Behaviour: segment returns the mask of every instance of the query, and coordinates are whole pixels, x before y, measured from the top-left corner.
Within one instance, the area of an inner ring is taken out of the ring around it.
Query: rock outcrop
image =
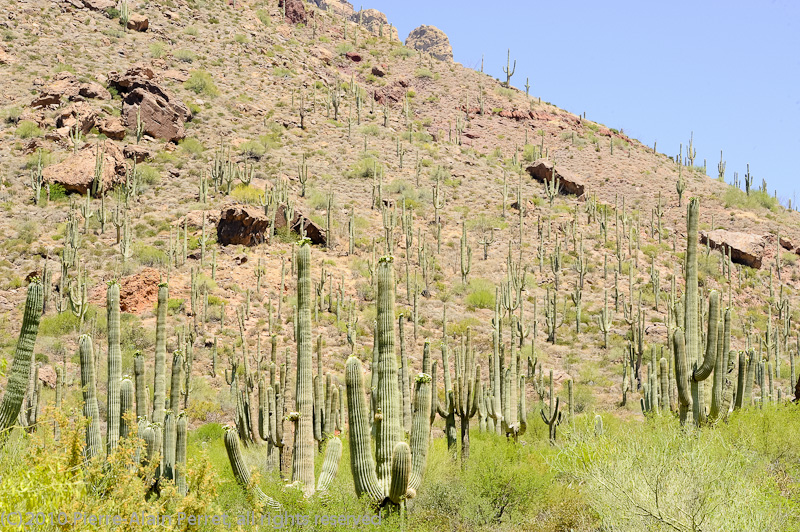
[[[101,84],[94,82],[82,82],[72,73],[68,71],[63,71],[55,75],[52,82],[42,89],[38,97],[31,102],[31,107],[43,107],[53,105],[60,105],[63,100],[73,101],[84,98],[92,99],[111,100],[111,95]]]
[[[453,62],[453,52],[447,36],[444,32],[434,26],[423,25],[415,29],[410,33],[405,42],[405,46],[420,51],[429,53],[435,58],[442,61]]]
[[[307,23],[308,18],[303,1],[301,0],[279,0],[278,6],[282,8],[285,6],[285,17],[291,24]]]
[[[311,0],[311,3],[314,4],[320,8],[334,13],[339,16],[350,17],[354,12],[354,6],[349,2],[345,0]]]
[[[170,141],[177,142],[185,137],[184,123],[191,119],[191,113],[186,105],[158,83],[152,70],[148,67],[139,65],[133,67],[124,73],[111,72],[108,77],[109,85],[117,89],[120,93],[125,95],[123,100],[122,117],[124,125],[130,130],[135,130],[138,117],[142,122],[144,133],[153,137]]]
[[[350,18],[353,21],[361,24],[367,30],[376,35],[382,35],[391,39],[389,40],[400,41],[397,29],[389,24],[387,16],[383,13],[375,9],[367,9],[353,13]]]
[[[149,21],[148,17],[142,14],[136,13],[131,13],[128,20],[127,24],[127,28],[131,30],[142,32],[146,31],[149,27]]]
[[[703,245],[707,243],[713,249],[717,249],[726,254],[730,251],[731,259],[734,263],[741,264],[757,269],[761,269],[766,243],[766,239],[762,236],[749,233],[731,231],[718,229],[708,232],[700,231],[700,241]]]
[[[560,189],[561,193],[570,194],[580,197],[585,194],[585,185],[582,179],[563,169],[555,169],[551,161],[544,159],[539,159],[526,169],[527,173],[533,178],[542,183],[549,183],[555,176],[560,184]]]
[[[84,135],[90,132],[97,122],[98,113],[87,102],[76,102],[58,111],[55,117],[57,129],[65,128],[64,135],[65,136],[76,127]]]
[[[75,192],[81,194],[86,194],[90,188],[94,177],[97,158],[96,145],[87,143],[82,149],[68,157],[60,163],[47,167],[43,171],[44,183],[57,183],[63,186],[67,192]],[[124,183],[126,170],[122,151],[113,142],[106,142],[101,145],[103,153],[103,186],[105,191],[117,184]]]
[[[252,246],[264,243],[267,239],[266,235],[270,225],[270,220],[261,208],[242,205],[234,205],[224,208],[220,214],[217,226],[217,242],[223,245],[239,245]],[[307,238],[311,239],[313,244],[322,245],[326,244],[326,237],[323,230],[300,213],[295,212],[289,224],[290,229],[299,234],[304,227]],[[275,218],[275,229],[281,229],[287,227],[287,219],[285,206],[279,205]]]

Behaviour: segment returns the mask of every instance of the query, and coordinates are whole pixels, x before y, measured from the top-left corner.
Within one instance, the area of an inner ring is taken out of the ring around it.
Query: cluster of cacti
[[[416,378],[410,446],[403,440],[402,411],[395,346],[394,265],[391,257],[384,257],[377,264],[378,290],[378,313],[375,344],[377,348],[372,369],[374,382],[372,398],[373,407],[372,422],[370,421],[364,393],[363,376],[360,359],[351,356],[346,363],[346,382],[352,471],[357,496],[365,495],[382,506],[396,507],[415,495],[422,480],[429,442],[430,422],[430,376],[423,373]],[[373,453],[370,436],[371,430],[375,437],[375,457]]]

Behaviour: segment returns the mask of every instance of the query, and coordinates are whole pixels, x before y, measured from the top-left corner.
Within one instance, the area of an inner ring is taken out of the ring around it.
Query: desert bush
[[[217,88],[212,79],[211,75],[207,72],[200,70],[196,70],[191,72],[189,79],[184,84],[185,88],[199,94],[209,97],[216,97],[219,93]]]

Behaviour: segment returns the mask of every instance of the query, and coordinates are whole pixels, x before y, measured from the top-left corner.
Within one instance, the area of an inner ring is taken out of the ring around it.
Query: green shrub
[[[255,12],[258,18],[265,26],[269,26],[271,22],[270,19],[269,13],[264,9],[259,9]]]
[[[189,50],[184,49],[180,49],[173,52],[173,56],[176,60],[187,63],[192,63],[196,58],[196,54]]]
[[[415,71],[415,76],[419,78],[431,79],[434,78],[434,74],[427,68],[423,67],[419,68]]]
[[[251,185],[239,184],[231,190],[231,197],[247,204],[259,204],[263,197],[263,190],[257,188]]]
[[[19,107],[15,106],[4,111],[2,115],[5,122],[13,125],[18,123],[23,110]]]
[[[155,168],[147,164],[138,164],[136,167],[136,173],[140,182],[151,186],[160,183],[160,172]]]
[[[165,50],[165,46],[163,42],[158,41],[150,44],[149,46],[149,50],[151,57],[157,59],[163,57]]]
[[[168,258],[166,254],[163,250],[138,242],[134,243],[133,252],[134,258],[141,264],[149,266],[164,266],[167,264]]]
[[[208,97],[215,97],[220,93],[213,82],[211,75],[207,72],[200,70],[191,71],[190,77],[184,84],[185,88],[198,94],[202,94]]]
[[[259,159],[264,156],[266,152],[266,148],[264,144],[258,140],[252,140],[244,143],[239,146],[239,152],[243,155],[248,158]]]
[[[341,55],[343,55],[353,50],[353,46],[351,43],[347,42],[343,42],[339,44],[338,44],[335,49],[336,54]]]
[[[21,139],[25,139],[42,136],[43,132],[35,122],[28,120],[20,121],[15,131],[15,135]]]
[[[495,306],[496,287],[492,282],[486,279],[474,278],[469,283],[469,291],[466,298],[466,302],[467,306],[473,309],[477,308],[486,309],[493,309]]]
[[[736,208],[754,210],[761,208],[773,211],[777,210],[778,206],[778,202],[776,198],[760,190],[755,189],[751,189],[749,196],[744,191],[732,186],[726,188],[723,198],[726,208]]]
[[[410,48],[404,46],[400,46],[392,50],[393,51],[389,54],[393,57],[399,57],[403,59],[403,60],[407,59],[416,55],[416,51]]]
[[[202,153],[205,149],[201,142],[197,139],[193,137],[189,137],[184,139],[180,143],[180,147],[184,153],[194,155],[198,155]]]
[[[377,170],[379,174],[383,168],[380,162],[378,162],[376,158],[371,155],[365,155],[358,161],[352,164],[349,171],[345,172],[348,178],[372,178]]]
[[[174,315],[184,311],[185,307],[185,299],[169,298],[167,305],[167,311],[169,315]]]

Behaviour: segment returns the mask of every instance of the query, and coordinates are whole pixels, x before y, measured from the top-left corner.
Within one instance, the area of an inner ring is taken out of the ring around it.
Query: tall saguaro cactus
[[[310,247],[307,240],[302,240],[297,253],[297,298],[298,320],[296,339],[297,358],[296,403],[295,411],[291,417],[295,422],[295,430],[291,481],[301,483],[305,494],[309,495],[314,493],[314,457],[312,360],[311,317]]]
[[[168,285],[164,283],[159,284],[157,311],[155,352],[153,411],[152,418],[154,423],[163,423],[165,412],[166,388],[166,319],[168,300]]]
[[[43,299],[43,286],[39,279],[35,278],[28,287],[22,326],[16,348],[9,378],[0,408],[0,448],[5,443],[12,427],[18,418],[29,381],[33,351],[42,311]]]
[[[88,420],[86,431],[86,445],[84,452],[86,460],[90,460],[101,451],[100,415],[97,401],[96,380],[92,340],[89,335],[82,335],[79,339],[79,349],[81,372],[81,381],[84,404],[83,414]]]
[[[375,446],[376,453],[373,457],[361,362],[357,357],[351,356],[346,363],[346,381],[352,469],[357,496],[365,495],[382,506],[397,508],[405,499],[414,497],[421,483],[429,446],[431,396],[429,375],[421,374],[416,378],[414,405],[410,446],[402,439],[401,410],[398,382],[398,370],[395,349],[394,266],[392,257],[383,257],[377,265],[378,291],[377,342],[378,352],[376,360],[377,384],[374,390],[375,398],[374,424]]]
[[[121,409],[120,404],[120,384],[122,379],[121,364],[120,331],[120,286],[115,280],[108,283],[107,294],[108,357],[107,372],[108,376],[107,393],[107,454],[111,454],[118,445],[120,434],[119,435]]]

